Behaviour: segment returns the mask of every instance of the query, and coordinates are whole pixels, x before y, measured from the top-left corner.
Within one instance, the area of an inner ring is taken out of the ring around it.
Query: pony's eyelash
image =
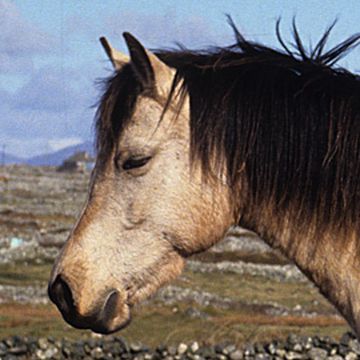
[[[147,156],[145,157],[131,157],[126,160],[122,165],[122,169],[126,171],[129,170],[136,168],[139,168],[144,166],[149,162],[152,157],[151,156]]]

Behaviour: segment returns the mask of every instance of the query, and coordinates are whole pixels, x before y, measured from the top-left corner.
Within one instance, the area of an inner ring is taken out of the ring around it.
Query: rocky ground
[[[160,345],[155,348],[150,348],[140,343],[127,343],[125,339],[121,337],[93,338],[85,340],[71,341],[66,339],[58,340],[51,338],[41,338],[37,339],[29,337],[23,338],[16,336],[5,339],[0,342],[0,357],[4,359],[76,359],[124,359],[153,360],[157,359],[176,360],[188,359],[193,360],[211,359],[222,360],[240,360],[244,359],[264,360],[279,359],[294,360],[308,359],[313,360],[357,360],[360,356],[360,344],[351,333],[345,333],[338,342],[328,337],[299,337],[295,335],[289,335],[285,341],[277,340],[267,343],[246,344],[240,348],[231,342],[226,342],[212,346],[202,345],[195,341],[189,344],[181,343],[176,346],[168,346]]]
[[[111,355],[120,358],[194,358],[240,359],[244,355],[250,358],[322,359],[332,355],[334,359],[355,359],[358,355],[348,334],[339,343],[325,337],[330,335],[338,341],[348,327],[332,306],[326,301],[293,264],[277,252],[273,251],[254,234],[243,229],[232,228],[225,239],[209,251],[191,258],[182,276],[176,281],[160,290],[155,297],[135,309],[134,323],[121,334],[131,343],[136,344],[140,341],[150,346],[153,350],[143,351],[128,350]],[[7,166],[0,169],[0,338],[8,338],[0,344],[0,359],[21,356],[32,358],[59,358],[63,357],[112,358],[107,354],[110,345],[121,349],[119,338],[96,338],[89,332],[70,329],[63,321],[54,307],[49,303],[46,293],[46,285],[52,263],[75,221],[85,200],[89,173],[58,173],[52,168],[38,168],[23,166]],[[201,347],[198,351],[190,350],[194,341]],[[291,341],[295,341],[298,346],[292,349]],[[166,344],[164,348],[158,348],[158,344]],[[290,332],[294,334],[286,340]],[[71,340],[64,340],[65,335]],[[258,345],[267,342],[266,346]]]

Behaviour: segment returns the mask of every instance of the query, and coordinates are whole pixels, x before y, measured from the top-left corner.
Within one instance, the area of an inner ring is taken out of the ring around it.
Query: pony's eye
[[[149,157],[134,158],[130,158],[123,163],[122,167],[124,170],[128,170],[136,168],[139,168],[147,164],[148,162],[151,158],[151,156],[147,156]]]

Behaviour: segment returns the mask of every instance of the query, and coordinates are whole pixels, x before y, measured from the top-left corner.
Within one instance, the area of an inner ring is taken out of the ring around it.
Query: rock
[[[360,355],[360,345],[357,339],[351,339],[348,343],[348,345],[349,349],[358,355]]]
[[[345,357],[345,360],[354,360],[358,359],[358,358],[357,354],[353,352],[349,352]]]
[[[69,347],[65,346],[62,348],[62,352],[65,358],[71,358],[71,351]]]
[[[15,355],[13,355],[9,354],[5,356],[3,360],[19,360],[19,357]]]
[[[21,345],[13,347],[9,349],[8,348],[8,353],[15,355],[23,355],[27,353],[27,349],[26,345]]]
[[[177,351],[176,347],[172,346],[171,345],[168,349],[168,354],[171,356],[175,356],[177,352]]]
[[[136,343],[131,343],[130,346],[130,350],[132,353],[136,353],[141,351],[142,347],[142,344],[138,342]]]
[[[7,338],[9,339],[5,339],[4,342],[6,346],[10,348],[14,346],[15,346],[14,342],[12,338]]]
[[[276,347],[274,343],[269,343],[271,344],[268,344],[266,348],[269,354],[274,355],[276,352]]]
[[[90,354],[92,349],[88,343],[85,343],[84,345],[84,349],[85,353],[89,355]]]
[[[308,355],[311,360],[323,360],[327,359],[327,356],[328,354],[326,350],[319,348],[315,347],[310,350],[309,349]]]
[[[338,354],[342,356],[343,357],[345,357],[348,352],[348,347],[343,344],[340,343],[340,344],[337,350]]]
[[[286,352],[286,350],[282,349],[276,349],[275,353],[278,357],[283,358],[285,358]]]
[[[298,344],[300,340],[298,336],[299,335],[294,334],[290,334],[288,337],[286,342],[291,345]]]
[[[119,343],[118,342],[115,342],[111,343],[111,353],[116,356],[119,356],[124,353],[127,353],[126,349]]]
[[[106,343],[105,341],[102,347],[103,352],[106,354],[115,355],[113,354],[118,353],[120,347],[119,344],[118,344],[113,341],[107,341]]]
[[[275,340],[267,344],[255,343],[246,345],[244,350],[240,350],[232,343],[223,343],[212,346],[200,346],[196,341],[189,344],[180,343],[175,346],[159,346],[155,349],[150,349],[138,342],[128,347],[124,339],[111,336],[107,337],[92,338],[85,340],[71,341],[67,339],[57,340],[49,338],[11,337],[0,341],[0,359],[8,360],[13,359],[52,359],[56,360],[65,359],[82,359],[89,360],[93,359],[112,360],[118,359],[125,360],[159,360],[163,359],[172,360],[302,360],[352,360],[359,359],[360,344],[351,334],[342,337],[342,343],[337,343],[329,337],[315,337],[307,338],[292,336],[285,342]]]
[[[121,353],[128,353],[130,350],[128,344],[124,338],[118,336],[114,338],[115,344],[118,344],[121,349]]]
[[[47,349],[47,348],[49,344],[48,340],[46,339],[48,338],[39,338],[38,343],[39,348],[43,350]]]
[[[230,359],[233,360],[242,360],[243,358],[243,352],[239,350],[236,350],[232,352],[229,356]]]
[[[295,360],[304,359],[304,356],[300,353],[292,351],[290,351],[285,354],[285,358],[288,360]]]
[[[183,355],[187,351],[188,347],[186,344],[182,343],[181,343],[178,345],[177,352],[179,355]]]
[[[313,339],[310,337],[304,337],[302,340],[302,344],[305,350],[310,350],[313,346]]]
[[[271,357],[267,354],[256,354],[255,356],[255,360],[271,360]]]
[[[157,346],[155,351],[159,354],[161,355],[162,354],[167,351],[167,349],[165,345],[162,344]]]
[[[72,349],[72,353],[74,357],[78,358],[82,358],[86,356],[86,355],[83,342],[77,342],[73,344]]]
[[[351,332],[347,332],[345,333],[344,333],[339,342],[340,342],[341,346],[342,345],[348,346],[350,340],[356,339],[356,337]]]
[[[202,357],[212,359],[216,357],[216,353],[214,348],[210,347],[201,347],[203,348],[199,349],[198,354],[199,355]]]
[[[312,339],[313,347],[320,348],[322,344],[318,336],[314,336]]]
[[[50,347],[45,351],[44,355],[46,360],[47,359],[53,359],[58,354],[59,350],[55,347]]]
[[[209,317],[209,315],[204,312],[201,311],[195,308],[191,307],[190,307],[185,311],[185,315],[191,317],[191,318],[208,319]]]
[[[258,343],[256,345],[255,343],[254,349],[256,353],[264,353],[265,351],[265,349],[263,345]]]
[[[336,344],[330,337],[326,336],[323,337],[320,337],[318,342],[319,342],[318,348],[319,347],[328,351],[329,354]]]
[[[194,342],[190,345],[190,349],[192,353],[196,353],[198,351],[199,347],[198,341],[197,343],[196,341]]]
[[[247,356],[254,356],[255,354],[255,350],[253,345],[249,344],[247,345],[246,346],[244,350],[244,355]]]
[[[217,360],[226,360],[229,358],[225,355],[223,354],[217,354],[216,357]]]
[[[40,349],[38,349],[35,353],[38,359],[43,360],[45,360],[46,359],[44,351]]]
[[[126,353],[122,355],[121,358],[123,360],[128,360],[133,359],[133,355],[130,353]]]
[[[141,353],[136,354],[133,358],[133,360],[144,360],[144,355]]]
[[[102,359],[104,354],[101,348],[99,347],[95,347],[91,352],[91,357],[95,359]]]
[[[216,344],[214,347],[215,352],[219,354],[222,354],[224,349],[227,345],[228,344],[221,343],[220,344]]]
[[[53,336],[49,336],[47,339],[50,344],[54,344],[56,340],[55,339]]]
[[[7,354],[7,350],[0,349],[0,357],[2,357],[6,355]]]
[[[236,350],[236,346],[234,344],[230,344],[226,346],[225,346],[222,351],[223,354],[228,355],[235,351]]]

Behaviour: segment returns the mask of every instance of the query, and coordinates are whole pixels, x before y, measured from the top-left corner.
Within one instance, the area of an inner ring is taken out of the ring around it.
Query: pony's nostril
[[[117,313],[118,304],[119,300],[119,295],[118,291],[115,290],[109,294],[105,303],[102,311],[100,314],[100,321],[105,324],[110,323],[115,317]]]
[[[108,334],[118,330],[124,327],[129,323],[131,318],[130,314],[129,307],[122,296],[123,293],[116,290],[112,290],[106,293],[105,300],[101,301],[98,299],[93,306],[88,307],[87,312],[80,314],[75,304],[71,289],[67,282],[64,280],[62,276],[58,275],[55,279],[55,281],[49,284],[48,291],[50,299],[54,302],[60,311],[64,319],[74,327],[82,329],[91,329],[95,332],[104,334]]]
[[[72,313],[75,309],[74,302],[71,290],[69,286],[63,278],[59,274],[53,283],[49,285],[48,291],[50,299],[57,305],[60,311],[64,314],[68,314]]]

